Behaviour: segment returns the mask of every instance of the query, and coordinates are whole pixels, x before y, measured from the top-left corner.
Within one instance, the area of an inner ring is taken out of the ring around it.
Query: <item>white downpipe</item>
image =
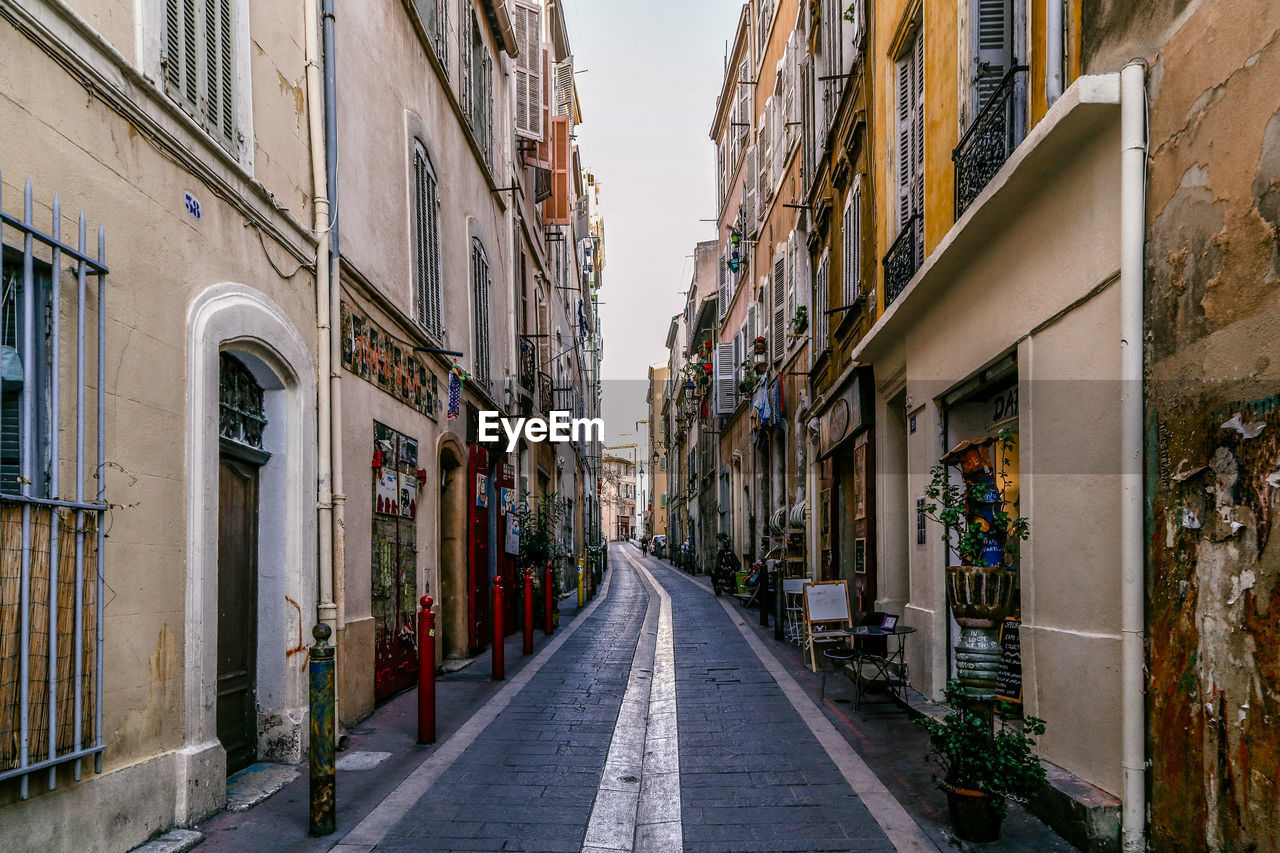
[[[1064,91],[1064,67],[1065,63],[1064,40],[1064,7],[1067,0],[1046,0],[1046,98],[1048,106],[1052,106]]]
[[[1143,352],[1145,200],[1147,144],[1145,78],[1146,62],[1134,59],[1121,71],[1121,270],[1121,475],[1122,684],[1123,842],[1124,853],[1140,853],[1145,850],[1145,740],[1144,533],[1143,469],[1144,431]]]
[[[319,373],[317,388],[318,558],[318,589],[317,620],[330,625],[336,642],[336,606],[334,602],[333,552],[332,454],[332,412],[329,380],[332,373],[331,287],[330,264],[330,205],[327,188],[326,158],[319,39],[319,25],[316,6],[318,0],[303,0],[306,68],[306,87],[313,184],[314,227],[317,239],[315,272]]]

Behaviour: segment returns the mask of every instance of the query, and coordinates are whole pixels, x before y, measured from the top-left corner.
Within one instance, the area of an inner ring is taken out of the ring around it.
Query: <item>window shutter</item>
[[[795,316],[797,305],[798,254],[798,243],[796,233],[793,229],[789,234],[786,246],[787,258],[787,273],[785,319],[789,322],[791,318]],[[788,348],[790,342],[788,337]]]
[[[730,295],[728,285],[728,272],[726,258],[722,255],[719,261],[718,307],[718,319],[723,320],[728,308]]]
[[[852,186],[847,196],[842,218],[842,307],[850,305],[856,297],[855,291],[858,266],[856,243],[857,239],[855,222],[856,196],[857,190]]]
[[[747,306],[745,329],[746,333],[744,343],[744,352],[753,352],[755,339],[760,336],[759,321],[759,303],[753,299]]]
[[[514,8],[515,14],[515,32],[519,51],[515,66],[516,134],[521,137],[538,141],[543,140],[542,109],[542,65],[540,8],[523,3],[517,3]]]
[[[231,0],[166,0],[163,69],[166,92],[177,100],[226,148],[233,151],[238,145],[235,115],[234,65],[233,60],[234,12]]]
[[[807,192],[813,180],[816,167],[817,143],[814,110],[814,79],[813,60],[811,56],[806,56],[801,71],[801,88],[800,105],[801,109],[802,153],[803,172],[802,179],[803,189]]]
[[[487,47],[482,47],[481,80],[481,89],[484,94],[483,104],[485,111],[483,118],[483,130],[481,134],[481,145],[485,161],[492,171],[494,163],[494,139],[495,135],[494,122],[493,75],[492,57]]]
[[[570,183],[571,139],[570,117],[563,115],[559,115],[551,117],[552,164],[552,196],[544,205],[544,219],[546,224],[561,225],[571,225]]]
[[[425,152],[420,145],[415,145],[414,158],[414,209],[416,253],[416,285],[418,304],[418,323],[439,341],[442,337],[443,325],[442,318],[440,265],[439,208],[438,186]]]
[[[826,313],[829,307],[829,258],[825,251],[818,265],[815,287],[815,294],[814,315],[812,325],[814,340],[814,350],[815,356],[824,352],[827,348],[829,336],[829,315]]]
[[[757,178],[756,163],[756,146],[750,146],[747,150],[744,171],[744,177],[742,201],[745,224],[745,231],[744,238],[749,238],[754,235],[756,228],[756,203],[755,199]]]
[[[555,96],[555,114],[569,116],[572,124],[574,113],[574,67],[572,55],[556,65]]]
[[[549,304],[545,299],[539,299],[537,306],[537,328],[539,356],[538,371],[543,372],[548,371],[551,358],[550,339]]]
[[[761,118],[756,147],[759,173],[757,191],[761,202],[767,200],[772,194],[770,171],[772,163],[772,124],[771,117],[774,100],[771,95],[766,101],[765,108]]]
[[[736,128],[740,145],[745,145],[748,138],[752,117],[751,103],[752,97],[751,87],[748,82],[750,73],[748,61],[744,60],[739,64],[738,77],[739,82],[738,89],[737,115],[736,120],[740,125]]]
[[[473,345],[473,366],[476,379],[486,383],[490,376],[490,309],[489,300],[490,282],[487,258],[478,240],[473,239],[472,261],[474,326]]]
[[[776,187],[782,180],[785,164],[787,147],[786,108],[786,103],[781,95],[775,98],[772,120],[773,150],[773,160],[771,168],[771,188]]]
[[[716,347],[714,368],[716,388],[716,415],[730,415],[736,407],[736,392],[733,368],[733,343],[717,343]]]
[[[912,154],[912,125],[914,120],[913,97],[915,91],[913,83],[914,52],[908,52],[897,64],[897,171],[898,217],[899,228],[904,227],[911,214],[911,200],[910,196],[913,161]]]
[[[786,345],[785,326],[786,322],[785,311],[786,270],[787,266],[786,245],[781,244],[775,256],[773,267],[772,294],[772,312],[771,351],[773,360],[780,360],[785,353]]]
[[[740,326],[733,339],[733,369],[735,382],[741,381],[743,369],[742,365],[745,358],[745,319],[744,324]]]
[[[973,121],[994,92],[1012,63],[1011,24],[1012,13],[1011,0],[972,0],[972,18],[974,22],[974,42],[976,49],[973,72],[973,106],[969,119]]]
[[[916,248],[916,266],[923,262],[923,226],[924,204],[925,139],[924,92],[925,60],[923,30],[918,33],[915,44],[914,82],[914,115],[912,125],[912,144],[911,205],[913,214],[919,214],[921,218],[916,224],[917,231]]]
[[[459,85],[459,99],[462,112],[470,119],[472,115],[472,89],[474,77],[471,27],[473,26],[473,16],[470,0],[462,0],[459,27],[459,54],[460,62]]]
[[[717,146],[717,205],[722,206],[726,195],[726,168],[725,147],[722,141]]]

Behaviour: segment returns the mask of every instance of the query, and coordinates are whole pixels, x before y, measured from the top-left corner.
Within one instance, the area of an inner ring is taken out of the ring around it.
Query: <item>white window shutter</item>
[[[911,215],[912,153],[912,126],[915,114],[913,98],[915,89],[913,83],[914,55],[909,51],[897,64],[897,85],[896,89],[897,107],[897,155],[896,184],[898,200],[898,227],[903,228]]]
[[[754,352],[754,343],[756,338],[760,336],[759,319],[759,303],[753,300],[748,303],[747,308],[745,328],[746,328],[746,342],[747,352]]]
[[[789,234],[786,246],[787,258],[786,311],[785,317],[788,323],[795,316],[797,305],[798,257],[798,243],[796,233],[793,229]]]
[[[730,297],[728,283],[729,278],[726,257],[722,255],[719,261],[718,307],[718,319],[723,319],[727,311]]]
[[[741,381],[743,374],[743,362],[745,359],[745,349],[744,345],[745,335],[745,326],[740,326],[733,339],[733,355],[734,375],[735,383]]]
[[[755,200],[757,179],[756,164],[756,146],[748,146],[744,171],[742,202],[745,226],[745,237],[749,239],[755,232],[755,219],[756,204]]]
[[[714,375],[716,390],[716,415],[730,415],[736,406],[734,373],[733,368],[733,343],[717,343],[715,352]]]
[[[829,258],[825,251],[818,266],[815,284],[814,314],[811,325],[814,337],[813,348],[815,356],[825,351],[828,345],[829,315],[826,313],[829,307]]]
[[[775,98],[772,121],[773,149],[773,162],[771,168],[771,187],[776,187],[782,180],[786,157],[787,148],[786,141],[786,105],[783,98]]]
[[[771,118],[773,99],[771,95],[766,101],[760,124],[757,138],[758,182],[757,191],[762,202],[770,197],[772,189],[769,172],[772,162],[771,146],[772,140],[772,125]]]
[[[745,145],[749,135],[750,125],[753,117],[751,108],[752,94],[752,87],[749,83],[750,79],[750,72],[748,60],[743,60],[739,66],[738,72],[737,111],[736,121],[739,125],[736,129],[740,145]]]
[[[514,8],[516,38],[519,52],[515,64],[516,132],[518,136],[537,141],[543,140],[542,114],[541,11],[538,7],[523,3],[517,3]]]
[[[574,68],[573,57],[571,56],[556,64],[555,95],[554,115],[569,115],[572,121],[574,114]]]
[[[785,329],[786,319],[785,315],[786,263],[786,244],[780,244],[773,263],[772,290],[772,327],[770,335],[771,356],[775,360],[780,360],[785,353]]]
[[[460,62],[459,85],[459,99],[462,112],[469,118],[472,114],[472,88],[474,80],[471,27],[473,23],[473,17],[470,0],[463,0],[459,23],[459,58]]]
[[[974,23],[973,42],[977,47],[973,65],[972,99],[969,121],[973,121],[995,91],[1004,75],[1012,64],[1012,15],[1011,0],[972,0],[971,12]]]

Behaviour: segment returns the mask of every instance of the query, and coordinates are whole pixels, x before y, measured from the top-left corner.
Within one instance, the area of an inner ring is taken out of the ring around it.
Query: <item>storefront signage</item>
[[[872,423],[872,410],[867,395],[870,385],[864,381],[861,373],[854,373],[840,394],[831,403],[822,417],[822,456],[828,456],[844,441]]]
[[[341,359],[343,368],[369,382],[415,410],[434,418],[438,409],[438,380],[425,361],[354,306],[344,301],[341,305]]]

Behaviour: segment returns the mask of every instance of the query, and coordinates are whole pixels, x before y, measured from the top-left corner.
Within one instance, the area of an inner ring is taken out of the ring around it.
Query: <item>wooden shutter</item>
[[[225,147],[233,150],[238,144],[235,117],[235,98],[233,52],[234,22],[232,0],[166,0],[163,66],[166,91],[176,99]]]
[[[489,302],[490,278],[487,257],[478,240],[473,239],[472,264],[473,308],[474,311],[473,358],[474,372],[478,380],[487,381],[490,376],[490,306]]]
[[[574,65],[572,55],[556,65],[555,74],[555,101],[554,114],[569,116],[572,122],[574,115]]]
[[[787,260],[785,244],[781,244],[775,255],[772,280],[772,327],[770,335],[770,342],[772,358],[778,361],[785,353],[786,343],[785,328],[786,324],[785,309],[786,274]]]
[[[737,110],[736,122],[740,125],[736,128],[740,145],[745,145],[748,138],[750,128],[753,117],[751,108],[752,94],[751,87],[748,82],[750,73],[748,61],[744,60],[740,63],[738,71]]]
[[[972,85],[973,106],[969,119],[973,121],[994,92],[1012,63],[1012,0],[972,0],[971,16],[974,23],[973,42],[976,46]]]
[[[415,145],[414,158],[414,215],[416,254],[415,278],[419,324],[439,341],[443,332],[440,264],[439,207],[438,185],[424,150],[420,145]]]
[[[860,175],[854,181],[846,200],[842,221],[842,288],[843,306],[851,305],[858,297],[861,272],[861,252]]]
[[[744,344],[746,348],[744,352],[753,352],[755,339],[761,335],[759,320],[759,303],[754,300],[748,302],[746,316],[745,326],[746,334]]]
[[[519,52],[515,64],[516,135],[520,137],[539,141],[543,139],[542,109],[543,105],[542,90],[541,9],[525,3],[517,3],[514,8],[515,16],[514,27]]]
[[[470,122],[473,113],[473,99],[472,90],[474,79],[472,40],[471,29],[474,23],[471,0],[462,0],[459,27],[459,58],[460,62],[459,81],[459,100],[462,111]]]
[[[552,196],[544,204],[544,223],[556,225],[570,225],[572,216],[570,195],[571,135],[570,118],[564,114],[551,117],[552,177]]]
[[[726,196],[726,152],[723,139],[717,145],[717,207],[722,206]]]
[[[919,216],[915,226],[917,230],[916,249],[916,267],[922,263],[924,250],[923,229],[924,203],[925,149],[925,118],[924,111],[925,59],[923,29],[916,37],[913,78],[914,92],[912,131],[912,142],[911,207],[912,213]]]
[[[714,378],[716,389],[716,415],[730,415],[736,407],[736,392],[733,367],[733,343],[717,343],[715,352],[714,373]]]
[[[815,356],[822,353],[827,349],[829,337],[829,316],[826,312],[829,308],[829,257],[825,251],[818,266],[815,284],[815,295],[812,327],[814,338],[814,352]]]
[[[771,179],[772,151],[772,123],[773,99],[771,95],[766,101],[757,137],[756,152],[758,171],[759,172],[757,190],[761,203],[772,195]]]
[[[786,311],[785,316],[788,322],[795,316],[797,305],[797,284],[799,277],[799,257],[798,242],[796,233],[793,229],[789,234],[786,246],[787,260]],[[788,347],[790,342],[788,337]]]
[[[722,255],[719,260],[718,297],[718,319],[723,319],[727,311],[730,297],[728,282],[729,279],[726,256]]]
[[[742,203],[744,214],[744,225],[745,231],[744,238],[748,239],[754,235],[756,228],[756,186],[757,182],[756,159],[756,146],[748,146],[746,156],[746,162],[744,168]]]
[[[740,381],[742,379],[743,363],[745,359],[745,318],[743,323],[735,334],[733,340],[733,355],[734,375],[735,383]]]
[[[494,125],[493,70],[492,57],[487,47],[482,47],[481,78],[480,89],[483,94],[482,106],[484,110],[483,119],[483,129],[481,133],[481,145],[486,163],[492,171],[494,160]]]
[[[813,181],[816,168],[817,145],[814,109],[814,66],[812,56],[806,56],[801,71],[801,88],[800,99],[802,140],[801,138],[803,171],[802,178],[803,189],[806,193]]]

